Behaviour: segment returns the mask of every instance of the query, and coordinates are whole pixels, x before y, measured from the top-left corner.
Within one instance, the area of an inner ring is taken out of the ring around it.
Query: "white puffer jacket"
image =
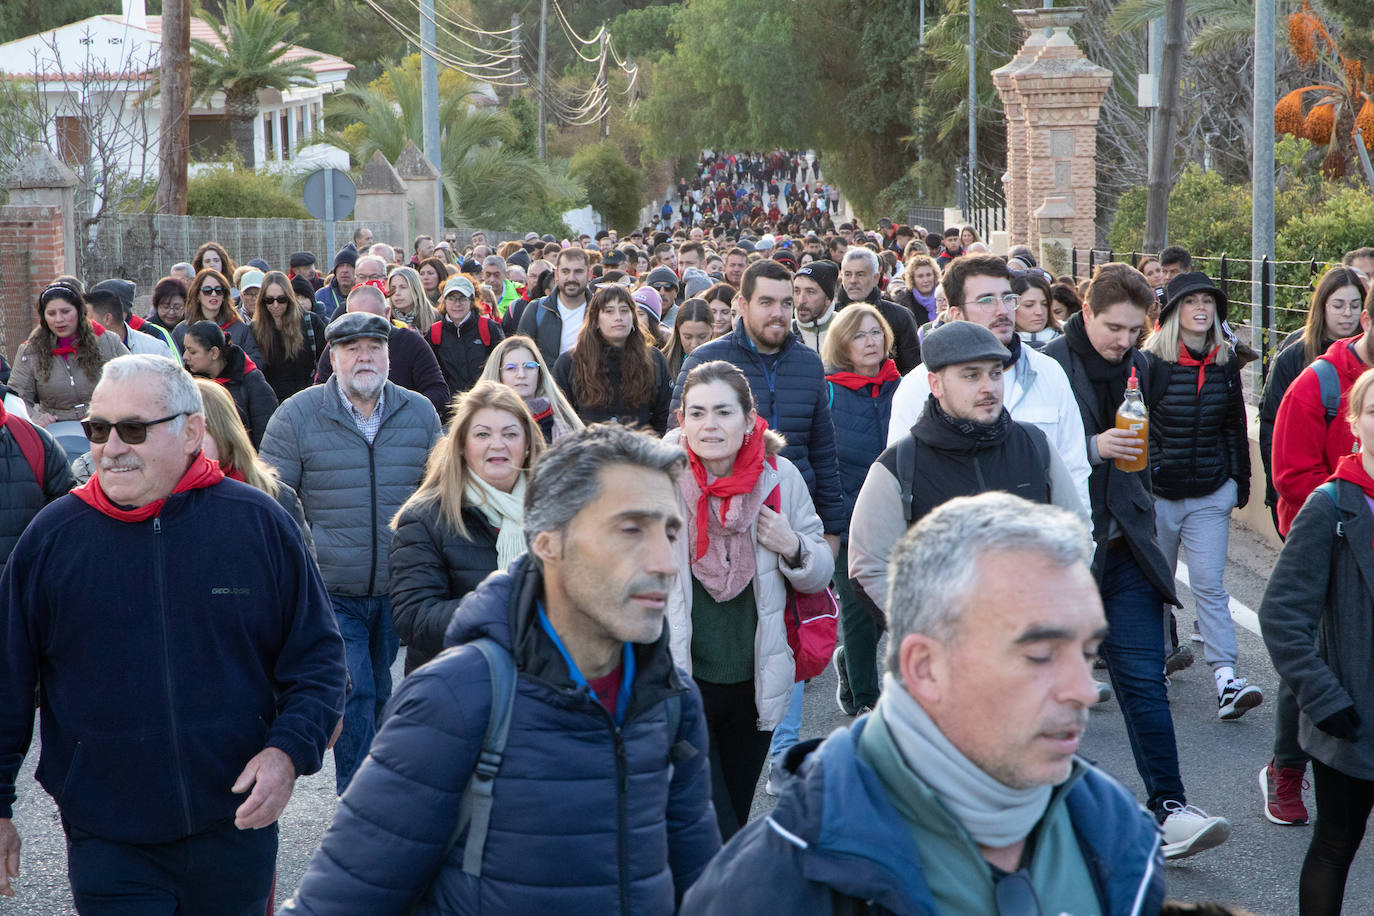
[[[780,483],[782,513],[803,542],[803,564],[793,570],[775,553],[755,543],[755,574],[752,585],[757,607],[757,624],[755,636],[755,702],[759,714],[758,729],[771,732],[785,717],[795,679],[795,666],[786,635],[785,613],[787,585],[803,593],[818,592],[829,584],[834,571],[834,558],[824,537],[822,524],[801,474],[789,460],[776,456],[777,468],[765,467],[763,474],[767,493]],[[667,613],[670,627],[670,648],[676,665],[691,673],[692,609],[692,587],[689,539],[685,533],[675,541],[678,576],[669,592]],[[664,439],[668,442],[677,442],[680,430],[672,430]],[[679,491],[679,510],[688,515]]]

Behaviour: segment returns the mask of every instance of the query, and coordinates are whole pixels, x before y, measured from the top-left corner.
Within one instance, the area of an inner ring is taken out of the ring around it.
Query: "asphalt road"
[[[1298,874],[1312,828],[1274,826],[1263,818],[1256,774],[1271,756],[1273,734],[1272,703],[1277,679],[1258,636],[1239,625],[1240,672],[1265,691],[1266,703],[1236,722],[1221,722],[1215,715],[1215,691],[1209,671],[1202,661],[1174,676],[1170,694],[1188,801],[1231,820],[1232,835],[1226,845],[1167,867],[1169,897],[1186,901],[1216,901],[1241,906],[1265,916],[1297,913]],[[30,753],[20,783],[16,822],[25,841],[22,876],[16,883],[19,895],[15,900],[0,899],[0,913],[50,916],[73,912],[65,876],[65,852],[55,806],[31,778],[37,747]],[[300,780],[282,820],[278,897],[283,900],[297,884],[334,811],[332,760],[320,774]],[[1115,701],[1096,707],[1081,752],[1121,781],[1140,798],[1144,796]],[[1274,553],[1267,544],[1236,525],[1231,538],[1227,582],[1233,597],[1233,611],[1244,621],[1246,608],[1257,609]],[[834,705],[834,673],[830,669],[807,686],[802,737],[822,736],[851,722]],[[1374,856],[1367,848],[1354,862],[1347,889],[1347,913],[1374,912]],[[1185,588],[1185,607],[1179,615],[1180,633],[1191,631],[1194,614]],[[755,817],[769,809],[774,801],[762,792],[762,779],[754,808]]]

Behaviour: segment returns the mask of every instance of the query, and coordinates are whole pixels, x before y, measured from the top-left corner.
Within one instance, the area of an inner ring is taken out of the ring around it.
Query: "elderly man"
[[[67,839],[67,863],[76,909],[84,913],[264,913],[269,903],[277,848],[276,823],[298,776],[315,772],[344,706],[344,650],[323,585],[294,521],[269,495],[226,477],[202,452],[206,421],[201,396],[190,374],[167,358],[132,354],[106,363],[83,423],[97,471],[89,482],[43,510],[21,538],[0,582],[5,622],[0,637],[0,855],[0,893],[13,894],[8,880],[18,874],[20,839],[10,820],[18,771],[31,739],[35,690],[41,678],[42,753],[37,778],[57,801]],[[91,574],[112,555],[120,557],[117,576]],[[225,532],[233,532],[233,548],[225,550]]]
[[[693,886],[681,910],[685,914],[776,912],[818,914],[861,912],[874,905],[894,913],[1158,913],[1165,893],[1160,844],[1154,821],[1119,784],[1075,755],[1096,696],[1091,661],[1107,630],[1089,559],[1091,544],[1085,524],[1074,514],[999,492],[955,499],[936,509],[903,538],[892,559],[892,629],[882,695],[875,712],[823,742],[798,745],[786,763],[801,776],[789,782],[775,811],[737,834]]]
[[[900,373],[908,373],[920,363],[920,345],[917,325],[911,311],[882,296],[878,285],[880,266],[878,255],[868,248],[850,247],[845,253],[839,269],[839,288],[836,294],[836,309],[841,310],[850,302],[866,302],[877,308],[892,329],[894,338],[892,355]]]
[[[489,289],[497,301],[497,320],[503,319],[509,308],[520,296],[516,284],[508,278],[508,264],[502,256],[492,254],[482,260],[481,283]]]
[[[326,383],[305,389],[282,404],[269,422],[261,449],[262,457],[277,469],[281,485],[296,491],[312,530],[319,563],[344,641],[352,687],[335,753],[337,790],[342,793],[367,751],[391,690],[390,668],[399,647],[389,607],[387,559],[391,536],[390,521],[422,478],[428,453],[440,435],[439,419],[429,400],[387,380],[391,326],[379,315],[353,309],[327,326],[326,337],[334,373]],[[371,287],[360,287],[354,296],[376,291]]]
[[[449,625],[445,643],[455,647],[407,678],[368,759],[350,787],[287,912],[301,914],[409,912],[475,913],[671,913],[720,844],[713,807],[706,726],[699,689],[670,658],[665,599],[676,573],[674,542],[683,533],[675,486],[685,460],[682,451],[616,424],[601,424],[561,437],[536,463],[524,497],[524,534],[530,550],[463,598]],[[500,717],[509,724],[503,750],[487,751],[488,723]],[[495,772],[485,804],[475,791],[485,764]],[[458,836],[453,827],[470,809],[473,827]]]
[[[388,362],[388,379],[401,387],[425,396],[441,416],[448,410],[451,394],[433,350],[420,334],[391,318],[389,304],[381,289],[381,280],[367,285],[358,286],[349,296],[346,303],[346,312],[367,312],[387,319],[391,326]],[[328,350],[319,357],[315,379],[317,384],[324,384],[333,374],[333,366]]]

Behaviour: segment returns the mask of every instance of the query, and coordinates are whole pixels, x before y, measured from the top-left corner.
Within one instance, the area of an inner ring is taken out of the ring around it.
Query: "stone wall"
[[[28,336],[36,322],[36,304],[40,293],[56,277],[63,273],[66,255],[64,238],[66,222],[60,206],[0,206],[0,350],[11,363],[20,343]]]

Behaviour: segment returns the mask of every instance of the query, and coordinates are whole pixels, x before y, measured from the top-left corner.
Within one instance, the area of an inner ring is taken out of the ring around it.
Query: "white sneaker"
[[[1249,684],[1245,678],[1232,678],[1226,682],[1218,699],[1218,717],[1223,720],[1234,720],[1240,718],[1249,710],[1261,704],[1264,698],[1260,688]]]
[[[1204,810],[1191,805],[1185,805],[1175,800],[1166,800],[1162,805],[1168,814],[1160,826],[1163,846],[1163,855],[1166,860],[1181,859],[1220,845],[1229,837],[1230,825],[1226,818],[1209,816]]]
[[[780,759],[774,758],[769,761],[767,777],[764,790],[767,795],[774,797],[779,796],[782,787],[788,775],[783,771]]]

